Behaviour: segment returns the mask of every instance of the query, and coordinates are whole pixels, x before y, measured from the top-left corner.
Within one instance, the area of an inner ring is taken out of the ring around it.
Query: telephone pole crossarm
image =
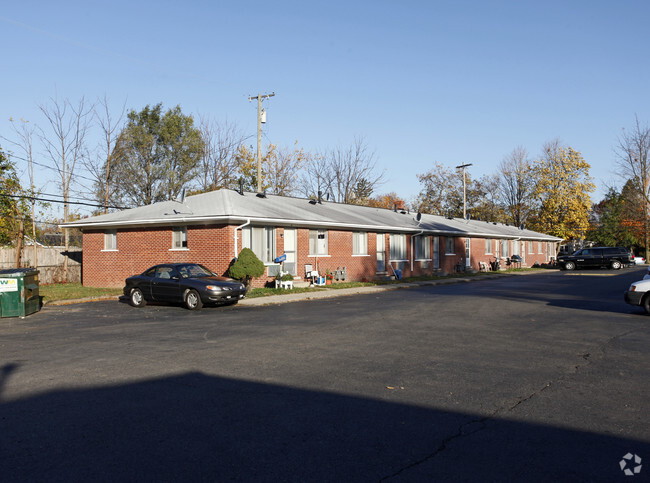
[[[275,92],[271,92],[273,93],[263,95],[258,93],[258,96],[249,96],[249,103],[253,100],[257,100],[257,145],[257,189],[258,193],[262,193],[261,165],[261,135],[262,113],[261,104],[262,100],[275,96]]]

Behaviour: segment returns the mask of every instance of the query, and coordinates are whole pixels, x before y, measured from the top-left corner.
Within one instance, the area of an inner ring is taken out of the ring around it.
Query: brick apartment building
[[[305,267],[310,265],[321,274],[345,269],[346,280],[371,280],[400,272],[405,277],[468,269],[478,270],[498,258],[503,262],[514,255],[521,257],[522,266],[545,263],[554,258],[561,239],[517,227],[477,220],[452,219],[431,215],[306,199],[224,190],[186,197],[183,201],[169,201],[75,221],[62,226],[80,228],[83,232],[83,285],[99,287],[121,287],[128,276],[142,272],[154,264],[169,262],[199,262],[217,273],[224,274],[243,247],[251,248],[267,267],[266,276],[254,282],[258,287],[275,278],[281,267],[275,260],[282,255],[287,255],[281,268],[300,278],[305,278]]]

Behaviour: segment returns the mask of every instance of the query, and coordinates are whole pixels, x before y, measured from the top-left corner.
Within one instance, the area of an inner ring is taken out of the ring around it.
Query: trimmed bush
[[[245,284],[247,291],[250,291],[252,279],[262,276],[265,272],[265,267],[263,262],[255,255],[253,251],[248,248],[243,248],[239,254],[239,256],[229,269],[229,276],[240,281]]]

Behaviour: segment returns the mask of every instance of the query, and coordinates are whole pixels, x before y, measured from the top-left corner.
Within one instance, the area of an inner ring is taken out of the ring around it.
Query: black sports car
[[[172,263],[157,265],[150,268],[141,274],[127,278],[125,282],[124,295],[128,297],[132,306],[137,307],[143,307],[147,301],[181,303],[191,310],[199,309],[205,304],[234,304],[245,297],[246,291],[244,284],[229,278],[218,276],[202,265],[190,263]]]

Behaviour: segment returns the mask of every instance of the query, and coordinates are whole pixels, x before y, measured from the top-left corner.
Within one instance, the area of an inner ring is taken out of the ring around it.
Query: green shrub
[[[253,251],[248,248],[243,248],[239,254],[239,256],[236,261],[232,264],[229,270],[229,276],[235,279],[242,281],[245,285],[247,291],[250,291],[252,279],[262,276],[265,272],[265,267],[263,262],[255,255]]]

